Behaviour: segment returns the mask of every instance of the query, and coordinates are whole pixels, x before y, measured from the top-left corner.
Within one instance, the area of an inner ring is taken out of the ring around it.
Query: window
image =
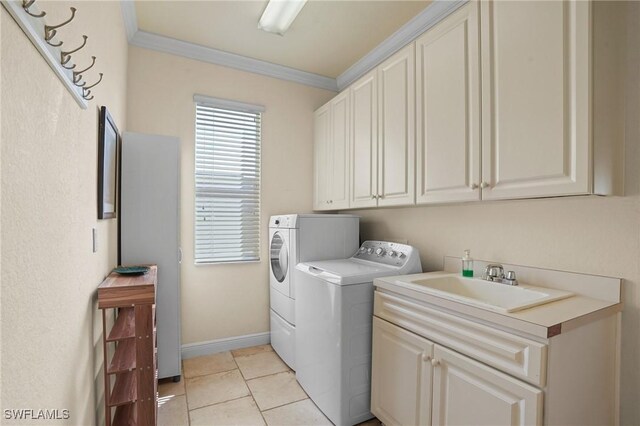
[[[260,260],[260,159],[261,137],[261,107],[196,95],[194,99],[196,104],[195,160],[195,264],[255,261]]]

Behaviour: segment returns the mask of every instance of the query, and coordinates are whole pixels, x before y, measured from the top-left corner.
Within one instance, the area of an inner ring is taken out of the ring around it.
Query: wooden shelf
[[[106,341],[116,341],[135,337],[135,311],[133,307],[129,307],[127,308],[120,308],[116,321]]]
[[[117,406],[115,413],[112,425],[115,426],[132,426],[137,425],[137,408],[135,404],[129,404],[125,405]]]
[[[135,371],[129,371],[117,374],[114,387],[111,394],[109,402],[110,407],[134,403],[137,399],[137,375]]]
[[[102,310],[103,330],[104,379],[105,393],[104,403],[106,415],[105,426],[131,426],[140,425],[151,426],[157,424],[157,356],[155,320],[155,300],[157,281],[157,266],[151,265],[147,273],[140,276],[123,276],[113,272],[98,286],[98,307]],[[109,331],[107,312],[110,308],[118,311],[114,323]],[[109,361],[109,345],[115,344],[115,350]]]
[[[136,348],[135,339],[126,339],[126,340],[119,341],[107,372],[110,374],[132,370],[136,368]]]
[[[136,305],[137,304],[151,304],[155,303],[155,287],[157,280],[157,266],[151,266],[148,272],[142,275],[132,276],[123,276],[113,271],[98,287],[98,307],[101,309]]]

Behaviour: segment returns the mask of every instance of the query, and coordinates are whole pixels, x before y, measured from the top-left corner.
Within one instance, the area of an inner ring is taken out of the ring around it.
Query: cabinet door
[[[343,209],[349,207],[349,151],[350,147],[349,140],[350,136],[349,105],[349,92],[348,90],[336,96],[330,103],[331,117],[331,124],[330,149],[328,152],[329,172],[328,181],[328,198],[330,209]]]
[[[378,68],[379,126],[378,166],[378,192],[379,196],[378,205],[383,206],[406,205],[415,203],[415,53],[415,44],[411,43],[381,64]]]
[[[329,171],[328,154],[330,147],[330,105],[327,104],[317,110],[314,114],[314,187],[313,191],[314,203],[314,210],[330,210],[328,194],[329,189],[328,184]]]
[[[377,114],[377,72],[373,70],[351,86],[351,116],[352,124],[351,145],[350,190],[351,198],[350,207],[355,208],[377,206],[377,175],[378,171],[377,156],[377,127],[378,123]]]
[[[417,159],[416,163],[417,189],[416,200],[418,204],[459,201],[480,200],[480,110],[479,39],[478,13],[479,3],[470,2],[416,40],[416,73]]]
[[[378,318],[374,317],[373,322],[372,351],[372,373],[371,412],[387,426],[398,425],[431,425],[431,403],[432,371],[431,360],[434,344],[427,340]]]
[[[434,351],[434,361],[438,366],[434,368],[433,391],[433,425],[474,425],[501,426],[542,425],[543,396],[542,391],[501,372],[436,344]]]
[[[483,185],[482,198],[488,199],[524,198],[588,193],[591,187],[590,142],[590,30],[590,2],[576,1],[529,1],[525,2],[487,1],[481,3],[483,136],[482,141]]]

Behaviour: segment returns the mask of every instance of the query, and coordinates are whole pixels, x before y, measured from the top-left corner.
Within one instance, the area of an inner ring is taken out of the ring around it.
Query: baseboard
[[[262,345],[270,343],[270,332],[259,333],[232,337],[208,341],[182,345],[181,349],[182,359],[187,359],[195,357],[254,346]]]

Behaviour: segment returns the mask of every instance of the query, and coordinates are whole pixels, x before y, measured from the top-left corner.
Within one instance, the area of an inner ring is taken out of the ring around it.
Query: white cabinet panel
[[[334,98],[331,102],[331,149],[329,153],[329,204],[332,209],[341,209],[349,207],[349,197],[348,193],[349,177],[349,143],[350,133],[349,110],[349,92],[347,91]]]
[[[156,289],[156,307],[158,372],[158,378],[181,377],[181,329],[180,238],[180,140],[173,137],[132,133],[127,132],[122,135],[122,149],[121,236],[121,262],[125,265],[158,264],[158,285]]]
[[[542,425],[543,396],[542,391],[496,370],[457,353],[436,345],[434,352],[434,359],[438,366],[434,369],[433,392],[433,425],[510,425],[514,426],[527,425]]]
[[[480,99],[478,3],[470,2],[416,40],[416,71],[417,159],[416,163],[417,189],[417,203],[431,203],[476,200],[480,198]]]
[[[429,341],[392,324],[374,317],[373,321],[372,360],[372,384],[371,411],[386,425],[431,425],[431,393],[433,368],[430,364],[434,345]]]
[[[327,158],[330,147],[330,108],[328,103],[314,112],[314,186],[313,190],[314,194],[314,210],[326,210],[330,209],[328,202],[328,181],[329,171]]]
[[[378,162],[377,155],[378,140],[377,135],[378,112],[377,103],[377,71],[373,70],[351,86],[351,120],[352,124],[351,145],[351,183],[350,192],[351,196],[350,207],[354,208],[371,207],[377,205]]]
[[[348,91],[337,96],[328,103],[314,112],[314,210],[332,210],[348,208],[349,204],[349,158],[350,142],[349,100]]]
[[[483,136],[482,140],[483,170],[483,199],[523,198],[588,193],[590,189],[591,166],[589,152],[591,140],[590,123],[590,59],[590,2],[511,2],[489,1],[481,3],[481,23],[483,92]]]
[[[414,43],[411,43],[381,64],[378,68],[379,128],[379,151],[378,192],[379,196],[378,205],[383,206],[415,204],[415,60]]]

